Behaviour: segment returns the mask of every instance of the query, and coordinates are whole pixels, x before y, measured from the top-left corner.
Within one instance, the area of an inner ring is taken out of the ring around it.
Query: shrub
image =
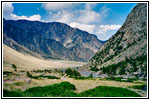
[[[28,76],[26,77],[32,78],[32,74],[28,73],[30,72],[28,70],[26,74]]]
[[[35,79],[47,78],[48,79],[61,79],[59,77],[53,76],[47,76],[49,75],[46,76],[42,75],[36,76],[32,76],[32,74],[30,74],[27,70],[27,77]]]
[[[73,76],[81,76],[81,75],[78,71],[74,70],[70,69],[72,68],[67,68],[69,69],[66,69],[65,73],[68,75]]]
[[[16,72],[17,70],[17,68],[15,64],[12,64],[12,69],[13,67]]]

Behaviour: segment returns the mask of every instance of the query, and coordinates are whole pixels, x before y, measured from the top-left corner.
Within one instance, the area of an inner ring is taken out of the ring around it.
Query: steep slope
[[[115,35],[110,38],[100,49],[90,61],[88,65],[92,70],[100,70],[101,72],[102,73],[106,73],[110,75],[124,75],[140,78],[145,78],[147,75],[147,31],[147,4],[141,3],[136,5],[128,16],[125,22]]]
[[[3,62],[3,64],[4,68],[3,66],[4,70],[6,68],[11,68],[8,66],[11,66],[11,64],[15,64],[16,65],[18,69],[25,69],[29,70],[38,69],[48,69],[63,68],[72,67],[81,66],[85,63],[81,62],[70,61],[56,60],[46,60],[37,58],[29,55],[23,54],[9,47],[4,44],[3,45],[3,55],[4,53],[3,59],[4,64]]]
[[[55,22],[50,23],[46,23],[35,21],[20,20],[16,21],[10,20],[5,20],[4,18],[3,23],[4,26],[3,29],[4,36],[9,38],[11,39],[20,45],[28,49],[33,52],[41,55],[42,57],[47,58],[65,59],[70,60],[82,61],[86,61],[90,59],[98,50],[100,46],[104,43],[99,40],[98,40],[96,36],[80,30],[76,28],[72,28],[66,24]],[[4,39],[4,44],[10,46],[5,38]]]

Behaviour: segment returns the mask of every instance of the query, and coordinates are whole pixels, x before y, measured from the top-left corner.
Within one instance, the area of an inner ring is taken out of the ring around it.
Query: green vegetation
[[[6,97],[21,97],[24,96],[20,93],[13,91],[9,91],[4,89],[3,92],[3,96]]]
[[[81,76],[81,74],[77,71],[70,68],[66,69],[65,73],[70,76]]]
[[[79,94],[79,96],[86,97],[142,97],[140,95],[130,90],[124,88],[114,87],[103,86],[99,86],[93,89],[88,90]]]
[[[26,83],[22,82],[15,82],[17,83],[13,83],[13,85],[20,86],[24,85]]]
[[[36,76],[31,76],[33,75],[28,72],[27,73],[27,77],[35,79],[40,79],[44,78],[51,79],[60,79],[60,78],[55,76],[51,76],[45,75],[46,76],[42,75]]]
[[[100,70],[95,66],[94,67],[90,66],[90,70],[93,71],[97,72],[98,71]]]
[[[142,69],[142,71],[146,71],[147,70],[146,63],[147,59],[147,55],[143,55],[135,58],[127,58],[126,56],[125,60],[120,62],[116,64],[108,65],[107,67],[103,67],[99,69],[104,73],[108,74],[109,76],[116,75],[125,75],[126,73],[124,72],[128,71],[129,73],[136,72],[138,70],[138,66],[140,66]],[[129,64],[133,67],[129,69],[127,69],[127,67]],[[143,63],[144,65],[142,68]],[[138,79],[138,76],[137,77]]]
[[[70,76],[70,78],[73,78],[79,80],[85,80],[90,79],[94,79],[91,73],[88,77],[80,76]]]
[[[18,94],[18,92],[3,90],[3,96],[6,97],[21,97],[19,96],[26,97],[140,97],[140,95],[138,95],[138,94],[134,92],[124,88],[114,87],[100,86],[93,89],[92,89],[79,93],[72,92],[76,89],[75,86],[76,85],[71,84],[68,82],[63,82],[61,83],[55,84],[47,86],[41,87],[42,86],[35,87],[28,89],[23,92],[19,92]]]
[[[17,71],[17,66],[14,64],[12,64],[12,69],[13,67],[14,71]]]
[[[8,71],[3,71],[3,75],[9,75],[13,73]]]
[[[123,51],[123,50],[122,46],[119,45],[121,41],[122,37],[124,34],[124,32],[120,32],[118,31],[113,37],[112,35],[112,39],[111,37],[107,42],[105,46],[105,47],[106,48],[101,51],[96,53],[94,57],[89,61],[93,62],[94,60],[94,63],[92,63],[92,66],[96,66],[102,64],[104,62],[106,62],[111,59],[117,55],[121,52]],[[107,57],[106,56],[111,53],[109,51],[110,49],[114,49],[113,50],[115,53]]]
[[[129,86],[129,88],[138,89],[143,89],[145,85],[143,85],[145,84],[141,85]]]
[[[102,72],[108,74],[109,76],[119,74],[120,75],[124,75],[125,73],[125,69],[127,65],[127,62],[123,61],[116,64],[113,64],[106,67],[103,67],[99,70],[102,70]],[[119,73],[117,73],[117,69],[120,68]]]

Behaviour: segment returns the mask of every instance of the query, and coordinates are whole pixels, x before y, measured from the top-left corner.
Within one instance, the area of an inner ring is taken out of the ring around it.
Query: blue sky
[[[137,4],[135,3],[3,3],[3,17],[7,19],[11,19],[16,20],[23,19],[35,21],[36,20],[43,22],[60,22],[65,23],[71,26],[71,27],[78,28],[85,31],[89,32],[90,34],[94,34],[101,40],[108,40],[121,26],[124,22],[127,16],[135,5]]]

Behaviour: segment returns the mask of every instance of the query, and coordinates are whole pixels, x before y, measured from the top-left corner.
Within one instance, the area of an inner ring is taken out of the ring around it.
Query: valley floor
[[[98,86],[111,86],[116,87],[127,88],[131,90],[136,92],[142,96],[146,97],[146,91],[144,91],[137,89],[132,89],[128,87],[130,87],[140,85],[146,84],[145,83],[144,81],[132,82],[119,82],[115,81],[107,80],[103,78],[99,78],[85,79],[81,80],[79,79],[69,78],[68,76],[62,75],[62,73],[57,72],[45,73],[41,72],[39,73],[33,72],[29,72],[33,75],[36,76],[40,75],[53,76],[59,77],[61,79],[50,79],[44,78],[36,79],[30,78],[26,76],[26,72],[15,72],[8,74],[4,74],[3,81],[3,89],[9,90],[12,91],[25,91],[27,89],[38,86],[46,86],[54,84],[63,82],[65,81],[70,82],[70,83],[75,85],[76,89],[74,92],[80,93],[87,90],[92,89]]]
[[[14,64],[19,68],[22,69],[20,68],[28,70],[39,69],[53,69],[73,67],[78,67],[84,65],[82,64],[87,64],[84,62],[69,61],[61,60],[52,60],[54,59],[49,60],[41,59],[25,54],[20,53],[5,45],[3,45],[3,63],[4,69],[9,68],[10,70],[11,65]]]
[[[92,89],[98,86],[111,86],[116,87],[127,88],[131,90],[129,87],[137,85],[141,85],[146,84],[146,81],[130,82],[121,82],[109,80],[107,80],[104,78],[99,78],[83,79],[79,79],[71,78],[64,73],[65,69],[69,67],[72,68],[79,68],[85,64],[87,63],[83,62],[68,61],[60,60],[47,60],[36,58],[35,57],[20,53],[12,49],[5,45],[3,45],[4,48],[3,53],[3,89],[5,89],[11,91],[24,91],[27,89],[38,86],[45,86],[63,82],[65,81],[70,82],[70,83],[75,85],[76,89],[74,92],[79,93],[80,93],[87,90]],[[146,97],[146,90],[145,92],[141,90],[137,89],[132,89],[132,91],[134,91],[141,95],[142,96]]]

